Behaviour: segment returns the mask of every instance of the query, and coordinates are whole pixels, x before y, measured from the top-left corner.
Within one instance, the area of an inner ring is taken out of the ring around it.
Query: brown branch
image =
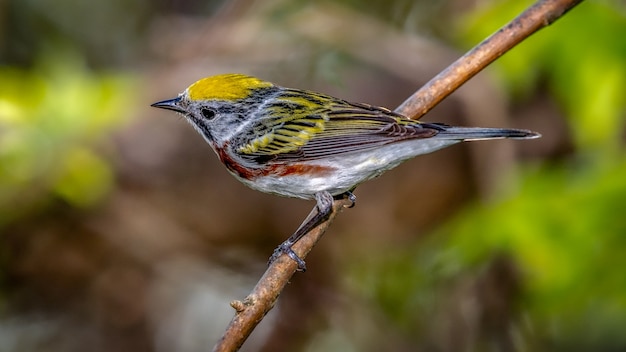
[[[296,262],[284,254],[271,264],[248,296],[242,301],[232,301],[231,306],[236,310],[236,314],[223,336],[214,347],[214,351],[237,351],[256,326],[273,306],[279,295],[297,268]],[[340,210],[347,206],[353,205],[351,201],[344,199],[334,201],[333,210],[327,221],[319,225],[294,244],[292,248],[300,258],[305,258],[322,236]],[[317,212],[317,208],[314,208],[303,222],[305,222]]]
[[[538,30],[550,24],[583,0],[543,0],[537,2],[508,24],[478,45],[439,74],[397,108],[397,112],[416,119],[422,116],[455,90],[481,70],[507,51]],[[225,333],[215,346],[213,351],[234,351],[238,350],[256,326],[273,306],[284,287],[295,272],[297,267],[296,262],[283,255],[270,266],[249,295],[242,301],[234,301],[230,304],[237,311]],[[311,231],[292,247],[303,260],[324,233],[340,210],[347,205],[345,200],[335,200],[333,210],[328,220]],[[308,216],[315,214],[315,208]]]
[[[399,106],[395,111],[417,120],[429,111],[446,97],[479,72],[513,47],[540,29],[551,24],[583,0],[543,0],[538,1],[513,20],[486,39],[441,72]]]

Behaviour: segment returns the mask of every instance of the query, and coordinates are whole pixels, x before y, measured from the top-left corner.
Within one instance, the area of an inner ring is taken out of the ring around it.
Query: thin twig
[[[271,264],[248,296],[242,301],[232,301],[231,306],[236,310],[236,314],[225,333],[214,347],[214,351],[237,351],[256,326],[273,306],[279,295],[297,268],[297,263],[286,255],[280,257]],[[322,236],[340,210],[353,204],[348,199],[334,200],[333,209],[327,221],[319,225],[294,244],[292,248],[300,258],[305,258]],[[317,212],[316,206],[304,221],[305,222]]]
[[[507,51],[538,30],[549,25],[583,0],[543,0],[536,3],[508,24],[478,45],[435,77],[397,108],[396,112],[418,119],[473,76]],[[273,306],[282,290],[296,270],[297,264],[285,255],[272,263],[249,295],[242,301],[234,301],[230,304],[237,311],[225,333],[215,346],[213,351],[234,351],[238,350],[256,326]],[[347,205],[345,200],[336,200],[333,205],[333,211],[328,220],[312,230],[292,247],[303,260],[323,234],[340,210]],[[315,213],[315,208],[309,216]]]
[[[551,24],[583,0],[544,0],[537,2],[513,20],[476,46],[441,72],[400,105],[395,111],[406,116],[416,119],[420,118],[464,83],[512,48],[540,29]]]

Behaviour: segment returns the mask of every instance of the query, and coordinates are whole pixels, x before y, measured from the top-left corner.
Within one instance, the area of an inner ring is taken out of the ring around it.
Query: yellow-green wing
[[[250,130],[249,134],[241,137],[234,150],[244,157],[260,160],[308,160],[373,148],[386,144],[406,139],[427,138],[438,133],[437,125],[423,124],[406,118],[383,108],[362,104],[355,104],[317,93],[287,89],[264,106],[262,115]]]

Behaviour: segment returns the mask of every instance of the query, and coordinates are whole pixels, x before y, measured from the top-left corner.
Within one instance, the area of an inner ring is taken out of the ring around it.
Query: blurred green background
[[[86,2],[70,1],[0,0],[0,351],[209,351],[233,315],[230,300],[243,298],[263,272],[270,252],[295,229],[314,203],[261,194],[246,188],[229,175],[199,135],[178,116],[148,107],[155,101],[172,97],[200,77],[227,72],[249,73],[283,85],[322,91],[350,100],[393,108],[448,64],[523,10],[529,1],[263,1],[142,0]],[[451,124],[528,128],[544,134],[542,140],[481,142],[457,146],[412,160],[356,190],[357,206],[342,213],[307,260],[309,271],[295,276],[275,307],[244,346],[243,351],[626,351],[626,227],[626,98],[626,7],[622,1],[587,1],[507,54],[423,118]]]

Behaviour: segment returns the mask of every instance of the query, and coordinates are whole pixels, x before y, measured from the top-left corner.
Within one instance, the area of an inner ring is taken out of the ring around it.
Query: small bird
[[[529,139],[541,137],[538,133],[526,130],[514,129],[470,127],[454,127],[439,123],[418,122],[384,108],[361,103],[354,103],[316,92],[282,87],[254,77],[240,74],[222,74],[201,79],[190,86],[175,98],[155,103],[151,106],[175,111],[183,115],[203,137],[232,175],[253,189],[282,196],[317,200],[317,213],[274,251],[270,263],[284,253],[294,260],[302,272],[306,269],[305,263],[292,249],[292,245],[311,229],[325,220],[331,212],[334,197],[346,197],[354,203],[356,198],[352,193],[356,186],[381,174],[418,155],[429,153],[460,142],[493,139]]]

